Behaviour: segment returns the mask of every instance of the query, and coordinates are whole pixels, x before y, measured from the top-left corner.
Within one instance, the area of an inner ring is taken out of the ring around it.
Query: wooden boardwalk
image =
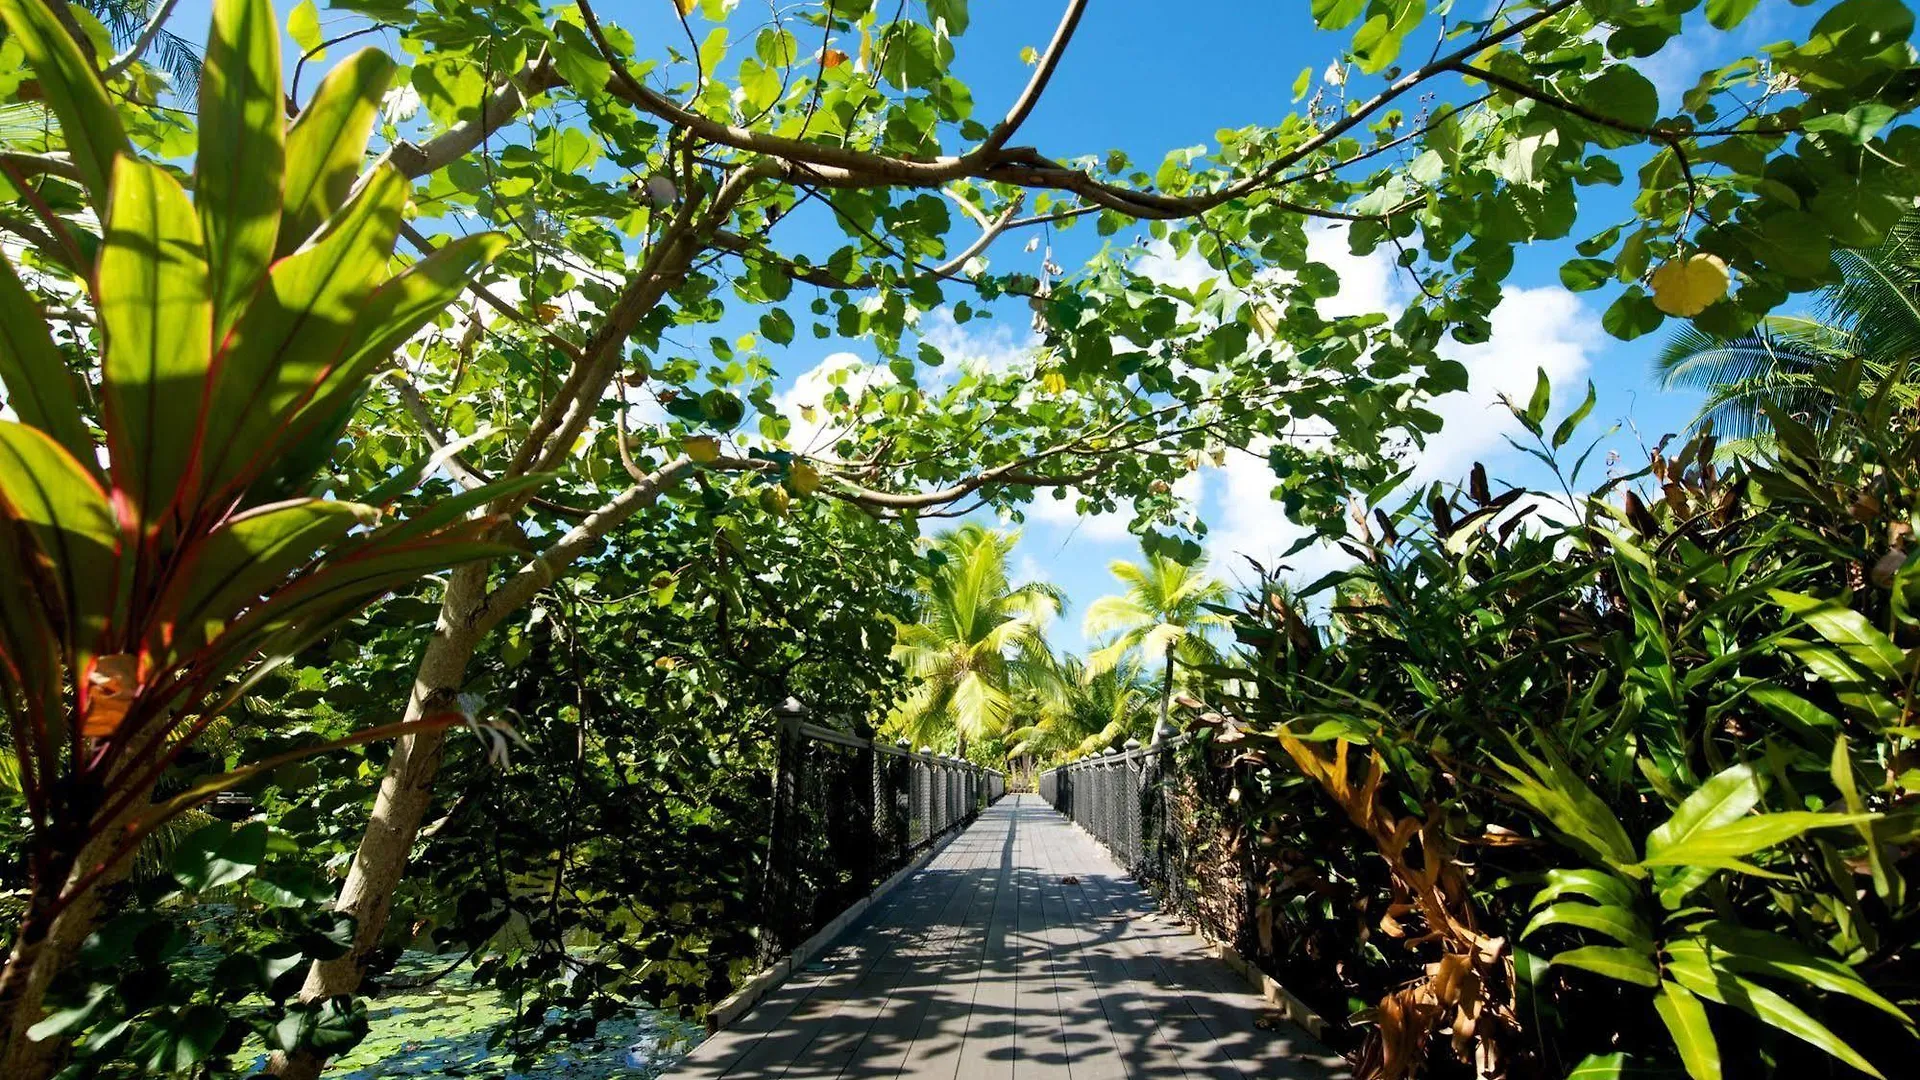
[[[1263,1030],[1264,1002],[1177,923],[1156,915],[1153,903],[1093,840],[1033,795],[1012,795],[998,803],[803,970],[728,1028],[699,1045],[669,1076],[675,1080],[746,1080],[909,1077],[960,1080],[1277,1077],[1310,1080],[1348,1075],[1341,1060],[1282,1020]]]

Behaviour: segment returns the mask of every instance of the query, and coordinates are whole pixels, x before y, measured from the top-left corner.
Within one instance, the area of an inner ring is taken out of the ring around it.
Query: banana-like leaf
[[[1628,1071],[1631,1059],[1628,1054],[1618,1052],[1609,1054],[1591,1054],[1586,1057],[1567,1074],[1565,1080],[1622,1080],[1629,1075]]]
[[[1769,594],[1774,601],[1871,673],[1887,679],[1906,679],[1908,665],[1905,652],[1876,628],[1862,615],[1838,601],[1823,600],[1779,589],[1770,589]]]
[[[108,499],[89,471],[45,432],[22,424],[0,420],[0,515],[24,526],[46,561],[64,609],[69,650],[79,666],[96,650],[101,634],[117,609],[121,532]]]
[[[378,112],[379,102],[395,69],[392,60],[376,49],[366,49],[353,54],[330,71],[286,135],[284,209],[275,250],[281,257],[301,247],[349,198]]]
[[[1772,1027],[1796,1037],[1867,1074],[1884,1079],[1884,1075],[1856,1051],[1818,1021],[1774,991],[1727,970],[1718,952],[1696,940],[1682,940],[1668,942],[1666,970],[1671,978],[1699,997],[1738,1008]]]
[[[303,439],[337,413],[344,403],[360,393],[375,370],[459,295],[469,282],[507,246],[507,237],[500,232],[480,233],[448,243],[379,287],[364,305],[347,336],[339,362],[323,368],[309,401],[289,423],[287,432],[275,438],[275,448]]]
[[[454,523],[469,513],[497,499],[536,489],[552,479],[552,473],[541,473],[493,482],[437,501],[433,505],[377,534],[369,539],[385,543],[404,542]]]
[[[1660,976],[1649,953],[1626,948],[1610,946],[1585,946],[1558,953],[1549,960],[1550,966],[1577,967],[1614,979],[1651,988],[1659,985]]]
[[[0,254],[0,384],[5,386],[9,405],[22,421],[47,433],[77,460],[91,467],[95,461],[93,441],[83,421],[74,389],[74,379],[46,328],[42,314],[4,256]]]
[[[1710,778],[1686,798],[1667,821],[1652,831],[1645,845],[1650,858],[1701,831],[1725,825],[1740,819],[1758,805],[1762,795],[1759,779],[1749,765],[1737,764]]]
[[[222,352],[208,397],[200,478],[203,495],[210,497],[247,484],[270,460],[291,416],[312,401],[316,389],[347,344],[391,254],[408,185],[392,166],[381,166],[370,175],[367,183],[313,243],[274,265],[265,286],[238,321]]]
[[[1649,953],[1653,950],[1650,927],[1630,909],[1611,905],[1598,905],[1575,901],[1564,901],[1541,909],[1527,923],[1520,936],[1524,939],[1549,926],[1573,926],[1591,930],[1607,935],[1624,946]]]
[[[303,500],[261,507],[227,520],[184,555],[171,587],[157,606],[148,644],[157,656],[174,657],[195,652],[219,629],[282,582],[293,572],[344,538],[353,527],[374,521],[376,510],[359,504],[321,500]]]
[[[205,388],[210,355],[211,315],[205,252],[198,218],[179,183],[160,166],[123,156],[116,165],[112,204],[98,274],[98,297],[105,340],[103,380],[111,471],[117,491],[128,500],[141,536],[156,528],[172,507],[194,454],[196,409]]]
[[[193,662],[196,669],[225,674],[262,650],[269,639],[281,639],[279,647],[291,652],[299,645],[285,643],[288,637],[302,643],[337,619],[393,589],[418,580],[421,576],[468,562],[520,554],[515,549],[468,538],[479,528],[477,523],[408,544],[364,549],[349,558],[329,561],[316,570],[299,576],[245,613],[221,632]]]
[[[200,88],[200,138],[195,170],[196,203],[208,249],[211,291],[214,307],[213,341],[217,344],[232,325],[270,265],[281,220],[285,127],[281,97],[280,32],[270,0],[215,0]]]
[[[18,41],[41,86],[43,96],[56,115],[74,163],[96,209],[108,207],[115,159],[131,150],[118,115],[90,64],[54,15],[47,0],[0,0],[0,15]]]
[[[1640,864],[1644,866],[1717,866],[1752,873],[1755,869],[1738,861],[1743,857],[1784,842],[1815,828],[1849,826],[1874,819],[1877,815],[1789,811],[1750,816],[1728,824],[1694,831],[1683,839],[1667,844],[1658,854],[1651,854]]]
[[[1532,899],[1531,906],[1537,908],[1568,894],[1584,896],[1599,903],[1631,908],[1637,899],[1636,890],[1626,879],[1604,871],[1589,869],[1555,869],[1547,872],[1547,885]]]
[[[1736,971],[1798,982],[1831,992],[1844,994],[1897,1018],[1909,1032],[1915,1030],[1914,1021],[1893,1002],[1871,989],[1852,967],[1836,959],[1818,955],[1791,939],[1770,932],[1748,929],[1717,921],[1700,929],[1700,936],[1716,948],[1715,962]]]
[[[1704,1008],[1696,996],[1677,983],[1667,981],[1662,983],[1654,1001],[1656,1010],[1667,1028],[1692,1080],[1720,1080],[1722,1074],[1719,1051]]]

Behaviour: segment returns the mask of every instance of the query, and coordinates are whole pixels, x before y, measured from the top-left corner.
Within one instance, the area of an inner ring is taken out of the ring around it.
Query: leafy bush
[[[1236,614],[1243,662],[1222,668],[1232,724],[1215,735],[1250,771],[1238,797],[1242,825],[1260,848],[1261,892],[1288,978],[1330,1010],[1350,1000],[1367,1029],[1361,1072],[1387,1078],[1475,1069],[1524,1076],[1609,1076],[1679,1065],[1697,1080],[1733,1075],[1896,1075],[1916,1048],[1912,1011],[1920,989],[1920,804],[1913,687],[1920,658],[1920,562],[1906,559],[1920,505],[1920,431],[1857,374],[1845,393],[1850,438],[1817,440],[1791,416],[1772,416],[1780,447],[1773,460],[1717,463],[1710,433],[1668,455],[1663,441],[1640,471],[1608,477],[1590,496],[1573,496],[1593,448],[1564,463],[1592,397],[1549,432],[1547,383],[1513,412],[1534,436],[1526,448],[1562,476],[1561,492],[1491,491],[1484,470],[1395,512],[1355,518],[1354,565],[1290,597],[1273,579]],[[1332,590],[1326,621],[1312,623],[1308,605]]]

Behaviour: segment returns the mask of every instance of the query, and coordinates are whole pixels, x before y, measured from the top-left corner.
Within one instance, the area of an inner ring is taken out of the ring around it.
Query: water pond
[[[335,1061],[325,1075],[328,1080],[386,1080],[393,1077],[467,1077],[479,1080],[651,1080],[673,1065],[704,1036],[704,1026],[665,1012],[647,1010],[603,1022],[593,1038],[549,1049],[529,1071],[508,1070],[509,1053],[488,1049],[487,1038],[494,1025],[511,1015],[492,988],[472,986],[464,968],[420,990],[388,994],[369,1002],[370,1034],[353,1052]],[[409,954],[396,969],[401,974],[432,970],[433,957]]]

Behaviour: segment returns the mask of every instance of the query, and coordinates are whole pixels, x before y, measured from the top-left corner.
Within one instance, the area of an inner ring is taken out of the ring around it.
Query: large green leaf
[[[362,49],[332,69],[286,134],[284,209],[275,251],[282,256],[300,247],[347,200],[355,182],[378,111],[379,101],[394,71],[394,63],[377,49]]]
[[[1849,658],[1875,675],[1891,679],[1906,679],[1907,660],[1904,652],[1859,613],[1837,601],[1821,600],[1796,593],[1775,589],[1768,591],[1773,600],[1843,651]]]
[[[1795,1036],[1869,1075],[1885,1078],[1867,1060],[1818,1021],[1780,995],[1727,969],[1717,951],[1696,940],[1682,940],[1668,943],[1666,969],[1671,978],[1700,997],[1737,1008],[1779,1030]]]
[[[24,526],[47,561],[64,610],[69,645],[78,663],[93,653],[115,607],[121,533],[106,496],[90,472],[45,432],[19,423],[0,420],[0,515]]]
[[[1712,866],[1754,873],[1756,868],[1739,861],[1742,857],[1771,847],[1816,828],[1847,826],[1874,819],[1875,815],[1790,811],[1756,815],[1712,828],[1697,830],[1643,860],[1643,866]]]
[[[385,270],[399,226],[408,184],[394,167],[382,165],[314,242],[273,266],[265,288],[255,297],[229,336],[208,396],[201,481],[203,492],[211,494],[247,484],[264,466],[296,413],[314,401],[315,390],[353,339],[353,327],[361,320]]]
[[[247,298],[259,284],[271,260],[280,223],[285,152],[279,32],[270,0],[216,0],[200,86],[199,151],[195,169],[196,204],[208,248],[215,342],[232,326]]]
[[[447,244],[382,285],[364,304],[345,339],[338,362],[324,366],[308,402],[274,443],[276,448],[301,438],[361,391],[367,379],[403,344],[449,305],[476,275],[508,245],[506,234],[489,232],[463,237]]]
[[[1570,893],[1587,897],[1599,903],[1631,908],[1637,898],[1637,891],[1633,884],[1619,876],[1605,871],[1590,869],[1555,869],[1547,872],[1547,884],[1533,899],[1530,906],[1537,908]]]
[[[1667,981],[1662,983],[1654,999],[1656,1010],[1666,1027],[1692,1080],[1720,1080],[1721,1070],[1719,1050],[1704,1008],[1696,996],[1677,983]]]
[[[1752,768],[1745,764],[1736,764],[1710,778],[1684,800],[1669,819],[1649,835],[1646,847],[1649,858],[1701,831],[1730,823],[1744,816],[1759,804],[1762,793],[1758,777]]]
[[[1585,946],[1558,953],[1550,959],[1549,965],[1581,968],[1613,979],[1651,988],[1659,984],[1661,978],[1649,954],[1632,949],[1609,946]]]
[[[143,533],[156,527],[175,500],[196,449],[195,408],[204,393],[210,355],[211,311],[204,246],[199,221],[179,182],[159,166],[123,156],[118,162],[98,277],[100,318],[105,335],[103,374],[106,425],[115,487],[128,501]]]
[[[289,574],[344,538],[353,527],[373,521],[376,510],[356,503],[320,500],[302,500],[257,508],[225,522],[184,555],[183,564],[158,608],[162,621],[153,626],[153,647],[178,655],[191,654],[235,616],[286,579]]]
[[[1651,931],[1643,920],[1629,909],[1611,905],[1599,905],[1573,901],[1553,904],[1540,910],[1527,923],[1520,936],[1524,939],[1549,926],[1573,926],[1591,930],[1607,935],[1625,946],[1648,952],[1652,951]]]
[[[4,256],[0,254],[0,384],[5,386],[8,405],[21,420],[47,433],[77,460],[92,467],[95,462],[94,444],[81,415],[74,391],[74,378],[48,332],[40,311]]]
[[[1849,996],[1895,1017],[1911,1032],[1914,1028],[1913,1020],[1894,1003],[1869,987],[1854,969],[1837,959],[1818,955],[1793,940],[1770,932],[1747,929],[1717,920],[1700,929],[1700,936],[1717,949],[1716,961],[1726,967],[1748,974],[1774,977]]]
[[[1593,858],[1623,868],[1635,866],[1636,851],[1615,813],[1557,753],[1547,749],[1545,761],[1515,747],[1526,768],[1516,767],[1503,761],[1494,762],[1512,778],[1510,789],[1549,820],[1569,840]]]
[[[57,116],[73,162],[97,209],[108,206],[115,159],[131,150],[119,116],[88,61],[54,15],[47,0],[0,0],[0,12],[38,78],[44,99]]]

